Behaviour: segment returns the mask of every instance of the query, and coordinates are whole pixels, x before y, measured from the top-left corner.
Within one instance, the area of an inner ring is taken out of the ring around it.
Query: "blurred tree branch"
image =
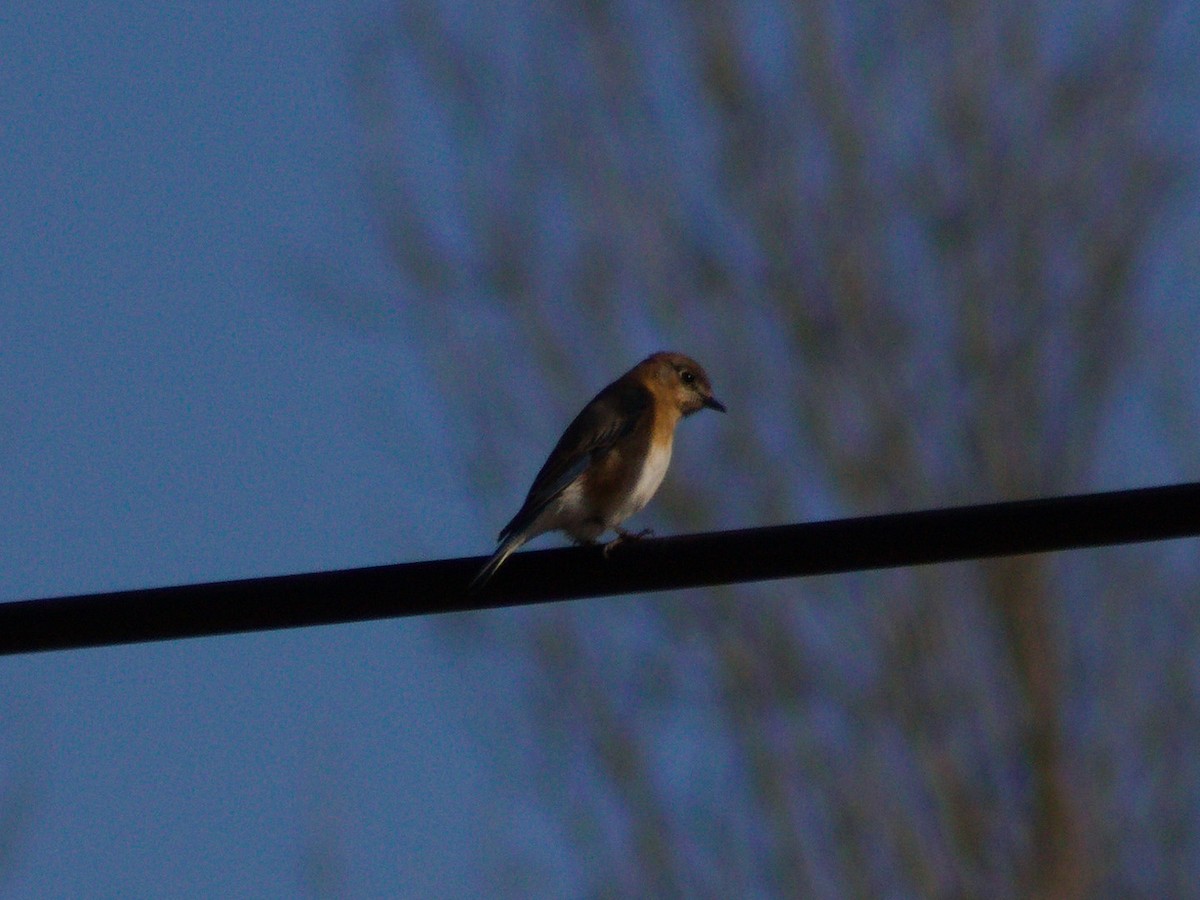
[[[447,390],[480,425],[475,471],[485,490],[530,477],[523,460],[544,451],[577,404],[645,349],[672,344],[711,363],[738,421],[706,446],[707,474],[670,478],[658,505],[674,523],[773,522],[832,507],[859,512],[1082,489],[1096,460],[1099,434],[1134,347],[1137,274],[1184,157],[1163,135],[1156,63],[1167,5],[1124,1],[1087,9],[952,2],[860,5],[589,2],[574,12],[504,4],[476,14],[434,1],[398,5],[356,58],[373,198],[412,313],[441,364]],[[816,582],[800,589],[769,587],[530,619],[546,727],[556,734],[573,785],[562,812],[587,894],[1003,895],[1077,897],[1145,883],[1105,850],[1122,839],[1108,785],[1080,776],[1127,747],[1085,746],[1067,733],[1080,701],[1065,691],[1078,638],[1064,614],[1071,588],[1053,562],[1024,557],[974,566]],[[556,392],[552,412],[529,406],[528,384]],[[1118,678],[1129,645],[1108,646]],[[1197,846],[1194,814],[1175,838]],[[1178,640],[1196,642],[1196,624],[1189,620]],[[878,602],[838,603],[861,592]]]

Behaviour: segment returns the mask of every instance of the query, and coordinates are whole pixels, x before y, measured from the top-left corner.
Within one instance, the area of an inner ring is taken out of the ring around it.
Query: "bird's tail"
[[[511,554],[521,547],[528,539],[525,534],[519,533],[509,536],[501,543],[493,555],[471,582],[468,588],[468,592],[476,592],[482,588]]]

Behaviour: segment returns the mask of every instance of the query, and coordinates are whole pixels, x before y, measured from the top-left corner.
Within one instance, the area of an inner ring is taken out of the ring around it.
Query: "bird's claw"
[[[653,529],[649,528],[645,528],[636,533],[615,527],[617,537],[603,545],[603,557],[608,558],[612,550],[617,546],[627,541],[632,542],[654,534]]]

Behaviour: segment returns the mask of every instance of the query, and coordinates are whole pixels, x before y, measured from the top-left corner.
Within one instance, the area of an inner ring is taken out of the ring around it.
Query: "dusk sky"
[[[438,364],[471,350],[421,338],[421,307],[406,307],[386,258],[410,252],[399,227],[389,248],[366,182],[371,160],[416,183],[413,218],[451,248],[443,264],[480,263],[465,285],[505,281],[483,250],[504,249],[470,215],[505,224],[505,205],[532,184],[545,191],[526,238],[546,254],[528,267],[551,302],[570,289],[574,249],[610,228],[590,204],[607,189],[585,153],[526,185],[517,150],[560,163],[520,117],[541,102],[538,65],[561,66],[560,108],[579,90],[575,23],[515,3],[503,20],[505,44],[463,4],[447,3],[483,59],[497,58],[514,108],[481,104],[462,78],[463,109],[437,110],[430,71],[388,72],[395,131],[369,135],[352,79],[355,42],[397,21],[382,3],[312,1],[261,6],[216,2],[185,11],[149,2],[19,4],[0,24],[0,397],[0,601],[486,554],[528,483],[506,484],[508,470],[533,474],[542,457],[517,460],[517,447],[556,439],[563,393],[598,389],[663,340],[694,336],[730,416],[693,423],[666,484],[682,469],[701,480],[713,527],[762,525],[751,489],[763,474],[724,429],[751,428],[774,456],[766,496],[779,517],[849,513],[825,476],[804,469],[805,436],[789,390],[826,390],[801,380],[780,387],[769,316],[724,333],[719,305],[637,310],[644,272],[676,286],[665,243],[747,276],[713,285],[713,294],[757,291],[775,271],[743,222],[705,194],[720,168],[717,126],[686,105],[692,72],[654,51],[648,103],[680,147],[649,144],[628,184],[672,166],[671,226],[656,232],[636,208],[614,246],[643,257],[610,283],[628,291],[632,325],[610,343],[587,347],[574,384],[532,391],[508,407],[466,378],[439,378]],[[588,868],[586,834],[581,866],[530,776],[539,741],[526,657],[495,635],[517,633],[552,607],[451,619],[414,619],[0,658],[0,894],[13,897],[320,896],[475,897],[502,886],[568,885]],[[1130,276],[1134,343],[1097,420],[1096,449],[1071,489],[1118,488],[1195,479],[1198,204],[1190,169]],[[1174,800],[1172,758],[1135,753],[1166,722],[1185,762],[1195,758],[1196,732],[1169,704],[1175,671],[1142,651],[1141,627],[1181,671],[1193,669],[1194,614],[1166,589],[1134,617],[1102,618],[1094,602],[1123,603],[1077,577],[1060,608],[1080,675],[1068,734],[1087,752],[1114,734],[1112,804],[1136,819],[1142,794]],[[883,657],[861,652],[870,635],[891,650],[888,619],[854,594],[859,581],[828,590],[829,603],[781,605],[817,654],[803,661],[807,707],[789,708],[820,764],[794,770],[796,791],[829,781],[853,793],[860,772],[835,770],[848,746],[869,756],[893,709],[871,719],[837,691],[881,676]],[[702,827],[749,768],[733,750],[723,757],[685,714],[657,773],[696,804]],[[504,318],[509,298],[497,291],[483,304],[436,308],[495,359],[539,337]],[[654,644],[633,602],[573,606],[585,633]],[[757,75],[770,86],[790,62],[773,19],[746,19]],[[1003,643],[994,616],[962,613],[964,672]],[[1185,103],[1161,102],[1155,125],[1187,149],[1195,144],[1194,97],[1172,81]],[[913,275],[914,346],[947,324],[934,292]],[[1022,771],[991,744],[973,774],[1011,799]],[[947,434],[959,421],[953,374],[933,367],[917,393],[945,401]],[[470,410],[494,416],[496,471],[481,471]],[[675,46],[669,11],[644,12],[646,47]],[[1151,854],[1116,829],[1105,834],[1128,851],[1119,874],[1138,873]],[[1181,584],[1196,568],[1193,540],[1165,546]],[[815,840],[835,845],[836,796],[810,820]],[[955,447],[927,427],[918,442],[958,474]],[[810,165],[795,184],[821,218],[820,169]],[[753,812],[739,835],[750,872],[760,869]],[[884,133],[906,135],[908,110],[880,104]],[[721,712],[685,695],[684,711],[710,727]],[[1163,45],[1195,70],[1182,26]],[[902,260],[919,241],[899,228],[887,246]],[[1141,715],[1142,691],[1158,705],[1131,727],[1105,707]],[[599,332],[582,300],[572,321],[578,335]],[[581,147],[606,124],[583,109]],[[972,480],[955,497],[999,501]],[[905,496],[909,487],[880,477],[881,496]],[[932,817],[939,810],[914,788],[912,808]],[[652,719],[658,711],[631,692],[628,705]],[[873,373],[869,347],[846,357]],[[1105,822],[1111,807],[1094,805],[1083,819]],[[653,526],[665,501],[632,524]],[[812,248],[788,265],[821,264]],[[1124,677],[1144,664],[1146,689]],[[986,677],[1011,686],[1001,662]],[[1116,551],[1096,573],[1121,570]],[[1180,817],[1195,835],[1193,803]],[[677,639],[686,671],[690,638]],[[438,74],[439,45],[424,61]]]

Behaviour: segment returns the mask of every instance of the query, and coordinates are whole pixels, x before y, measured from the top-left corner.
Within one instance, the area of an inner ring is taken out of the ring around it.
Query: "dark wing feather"
[[[622,380],[609,385],[587,404],[567,428],[537,475],[521,508],[500,534],[499,539],[503,540],[528,528],[549,503],[586,470],[591,461],[601,455],[636,427],[644,417],[651,414],[652,396],[646,388],[635,382]]]

